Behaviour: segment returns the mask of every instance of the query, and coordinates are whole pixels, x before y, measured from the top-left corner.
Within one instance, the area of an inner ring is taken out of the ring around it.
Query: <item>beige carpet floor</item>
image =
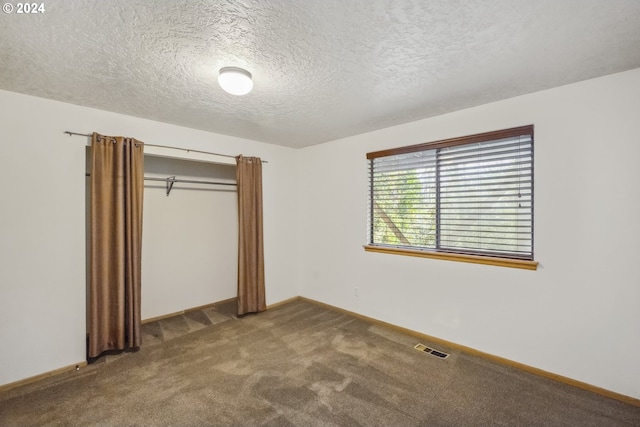
[[[447,359],[441,359],[414,349],[416,338],[304,301],[295,301],[256,315],[237,319],[227,305],[144,325],[145,337],[141,351],[106,358],[81,370],[8,391],[0,395],[0,426],[420,426],[640,426],[640,408],[436,345],[431,346],[451,354]]]

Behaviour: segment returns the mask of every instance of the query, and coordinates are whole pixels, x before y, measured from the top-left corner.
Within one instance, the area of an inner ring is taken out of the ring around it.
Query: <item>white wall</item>
[[[308,148],[301,150],[298,171],[300,230],[299,238],[301,295],[362,314],[633,397],[640,398],[640,270],[637,263],[640,258],[640,166],[640,69],[502,101]],[[362,245],[366,243],[366,152],[513,127],[535,124],[535,257],[541,266],[535,271],[364,252]],[[354,296],[354,287],[359,287],[359,297]]]
[[[269,162],[263,168],[265,263],[267,303],[271,304],[300,294],[289,263],[295,264],[295,232],[297,220],[294,177],[296,150],[165,124],[4,91],[0,91],[0,171],[5,179],[1,198],[0,225],[0,385],[9,383],[83,361],[85,354],[85,139],[62,134],[66,130],[85,133],[96,131],[104,134],[132,136],[148,143],[175,146],[231,154],[259,156]]]

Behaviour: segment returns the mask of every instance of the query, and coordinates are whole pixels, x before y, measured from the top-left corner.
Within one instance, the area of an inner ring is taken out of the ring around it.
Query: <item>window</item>
[[[433,257],[535,269],[533,256],[533,125],[382,151],[367,154],[369,183],[368,226],[369,237],[367,250]]]

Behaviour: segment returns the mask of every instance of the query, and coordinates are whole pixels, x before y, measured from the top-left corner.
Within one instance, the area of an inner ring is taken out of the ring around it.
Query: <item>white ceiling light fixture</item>
[[[235,67],[224,67],[219,70],[218,81],[223,90],[234,95],[244,95],[248,93],[252,90],[253,86],[252,76],[251,73],[241,68]]]

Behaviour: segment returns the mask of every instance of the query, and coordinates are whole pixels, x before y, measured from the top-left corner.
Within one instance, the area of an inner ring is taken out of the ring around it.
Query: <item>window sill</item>
[[[428,258],[452,261],[472,263],[490,265],[531,270],[537,270],[538,262],[536,261],[519,260],[504,258],[449,253],[426,251],[388,247],[365,245],[364,247],[365,251],[398,255],[410,256]]]

